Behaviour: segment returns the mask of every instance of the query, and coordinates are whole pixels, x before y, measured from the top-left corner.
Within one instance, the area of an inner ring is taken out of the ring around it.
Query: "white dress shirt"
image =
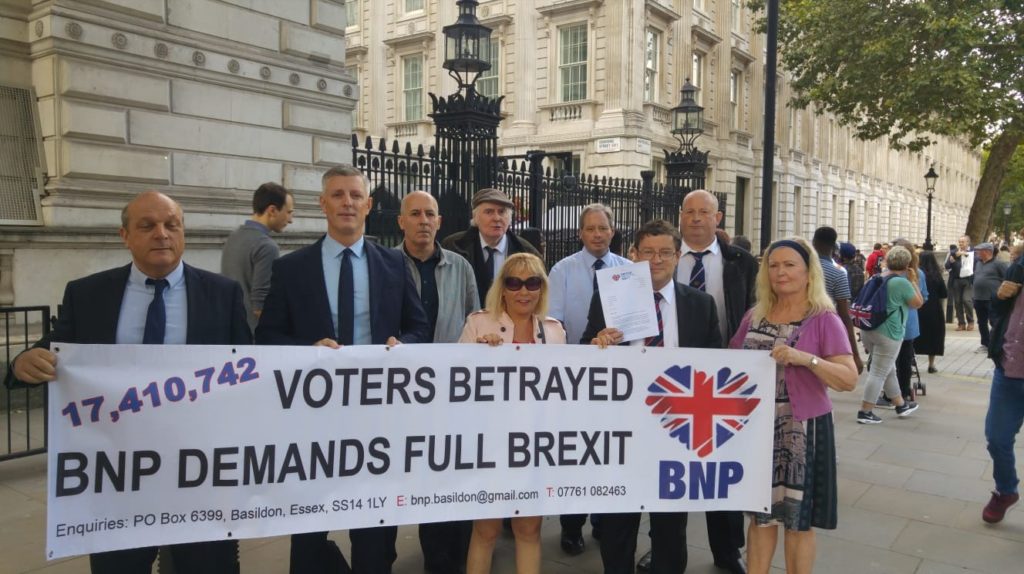
[[[491,256],[495,257],[494,270],[494,277],[497,278],[507,256],[508,242],[508,233],[502,235],[501,239],[493,249],[497,250]],[[485,265],[489,262],[487,258],[489,255],[487,249],[489,247],[482,234],[479,234],[481,249],[484,256]]]
[[[662,318],[664,347],[669,348],[678,347],[678,325],[676,312],[675,291],[674,283],[670,281],[666,286],[658,291],[663,295],[659,305]],[[646,339],[639,339],[630,342],[630,346],[644,346]],[[651,298],[654,303],[654,296],[652,291]]]
[[[692,253],[700,253],[706,250],[711,252],[703,256],[702,260],[705,272],[705,292],[709,294],[714,298],[722,336],[725,341],[727,325],[726,314],[726,306],[723,275],[724,269],[724,262],[720,245],[716,237],[710,245],[702,249],[692,247],[683,242],[682,247],[682,253],[676,275],[677,281],[685,285],[690,285],[690,275],[695,264],[696,258]]]

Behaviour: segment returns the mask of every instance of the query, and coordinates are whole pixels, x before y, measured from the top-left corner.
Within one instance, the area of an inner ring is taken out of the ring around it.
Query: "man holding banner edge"
[[[67,284],[57,324],[52,333],[15,358],[5,381],[8,387],[46,382],[56,377],[57,356],[49,350],[50,343],[235,345],[251,343],[241,289],[237,282],[189,266],[181,261],[185,245],[183,211],[175,201],[162,193],[147,191],[137,196],[123,208],[120,235],[133,258],[130,265],[100,272]],[[169,548],[179,571],[215,574],[239,572],[237,542],[231,540],[174,545]],[[157,554],[156,546],[91,554],[90,563],[92,573],[131,574],[150,573]]]

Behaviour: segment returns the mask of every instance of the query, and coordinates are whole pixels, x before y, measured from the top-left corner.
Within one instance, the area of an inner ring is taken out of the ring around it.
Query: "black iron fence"
[[[650,219],[661,218],[676,222],[683,197],[690,189],[654,183],[654,172],[643,171],[639,180],[570,173],[564,170],[561,155],[535,150],[519,156],[498,156],[488,169],[467,168],[464,162],[453,161],[446,150],[405,144],[367,137],[363,143],[353,135],[353,164],[367,174],[374,203],[367,221],[367,233],[387,245],[398,245],[403,237],[397,223],[401,200],[407,193],[416,190],[428,191],[437,199],[442,220],[439,238],[468,228],[471,217],[471,198],[479,186],[476,181],[482,172],[494,179],[489,184],[505,192],[514,203],[513,228],[532,242],[543,241],[546,264],[550,266],[579,249],[578,222],[581,209],[589,203],[601,203],[610,207],[616,218],[616,227],[622,231],[621,245],[628,246],[633,231]],[[717,194],[721,208],[725,212],[725,194]]]
[[[46,452],[47,445],[47,385],[39,385],[28,389],[9,390],[5,388],[0,389],[0,424],[5,440],[0,446],[0,461]],[[50,331],[50,308],[46,306],[33,307],[16,307],[0,308],[0,333],[3,337],[3,352],[1,357],[0,375],[6,377],[11,360],[18,354]]]

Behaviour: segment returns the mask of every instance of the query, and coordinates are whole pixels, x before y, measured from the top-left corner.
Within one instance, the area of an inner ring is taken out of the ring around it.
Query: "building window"
[[[490,69],[481,73],[476,83],[476,91],[480,94],[490,98],[497,98],[500,94],[500,47],[499,40],[495,38],[491,38],[488,43],[483,45],[483,50],[482,59],[490,63]]]
[[[739,104],[741,95],[740,91],[741,81],[740,73],[733,69],[730,73],[729,88],[731,124],[732,129],[740,129],[740,108]]]
[[[416,11],[422,11],[424,7],[424,0],[404,0],[405,13]]]
[[[645,59],[644,92],[644,100],[649,102],[656,101],[658,96],[658,85],[660,62],[660,48],[661,34],[656,30],[652,28],[648,28],[646,34]]]
[[[403,85],[404,121],[417,121],[422,119],[423,115],[423,54],[416,54],[402,57]]]
[[[564,102],[583,100],[587,98],[588,64],[588,48],[587,27],[586,23],[582,23],[564,27],[559,29],[559,73],[560,99]]]
[[[653,181],[657,183],[664,183],[665,179],[664,174],[665,173],[664,160],[660,158],[656,157],[652,153],[652,158],[651,169],[654,173]]]
[[[571,154],[571,158],[564,156],[558,156],[556,159],[554,164],[557,171],[570,173],[578,176],[581,172],[581,156],[578,154]]]
[[[690,81],[696,88],[702,88],[703,84],[704,68],[705,56],[698,52],[694,52],[692,58],[692,65]],[[703,88],[696,93],[695,101],[699,105],[703,105]]]
[[[360,0],[347,0],[345,3],[346,16],[347,26],[357,26],[360,24],[359,11],[359,4]]]
[[[731,0],[731,29],[735,32],[742,32],[742,0]]]

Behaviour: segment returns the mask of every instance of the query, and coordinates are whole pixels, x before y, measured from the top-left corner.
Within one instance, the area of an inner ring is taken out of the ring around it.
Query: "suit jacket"
[[[678,335],[678,347],[707,348],[723,348],[723,343],[714,298],[709,294],[674,281],[676,299],[675,304]],[[588,318],[588,323],[580,342],[588,345],[598,332],[606,328],[600,296],[596,293],[592,298]]]
[[[486,295],[491,283],[485,257],[480,242],[480,236],[478,227],[473,226],[466,230],[450,235],[441,242],[441,246],[462,256],[469,262],[473,269],[479,294],[481,308],[485,306]],[[516,235],[510,229],[506,232],[507,240],[507,256],[522,252],[530,253],[539,257],[539,252],[526,240]],[[495,270],[496,275],[499,270]]]
[[[723,263],[723,281],[725,296],[726,318],[726,341],[730,340],[739,327],[745,314],[756,303],[756,278],[759,266],[753,255],[742,249],[720,241]]]
[[[56,325],[51,333],[32,346],[49,348],[51,342],[61,342],[85,344],[114,344],[121,306],[131,267],[127,265],[68,282]],[[186,345],[245,345],[253,343],[248,326],[241,287],[237,282],[219,275],[186,265],[184,269],[187,303],[187,322]],[[9,369],[5,384],[19,386],[25,384],[13,379],[13,369]]]
[[[312,244],[282,257],[274,261],[270,287],[256,331],[257,344],[276,345],[310,345],[324,338],[336,339],[324,276],[321,249],[323,238]],[[432,341],[428,322],[410,274],[400,252],[377,245],[367,239],[365,246],[369,275],[371,344],[385,344],[389,337],[394,336],[404,343],[423,343]]]

